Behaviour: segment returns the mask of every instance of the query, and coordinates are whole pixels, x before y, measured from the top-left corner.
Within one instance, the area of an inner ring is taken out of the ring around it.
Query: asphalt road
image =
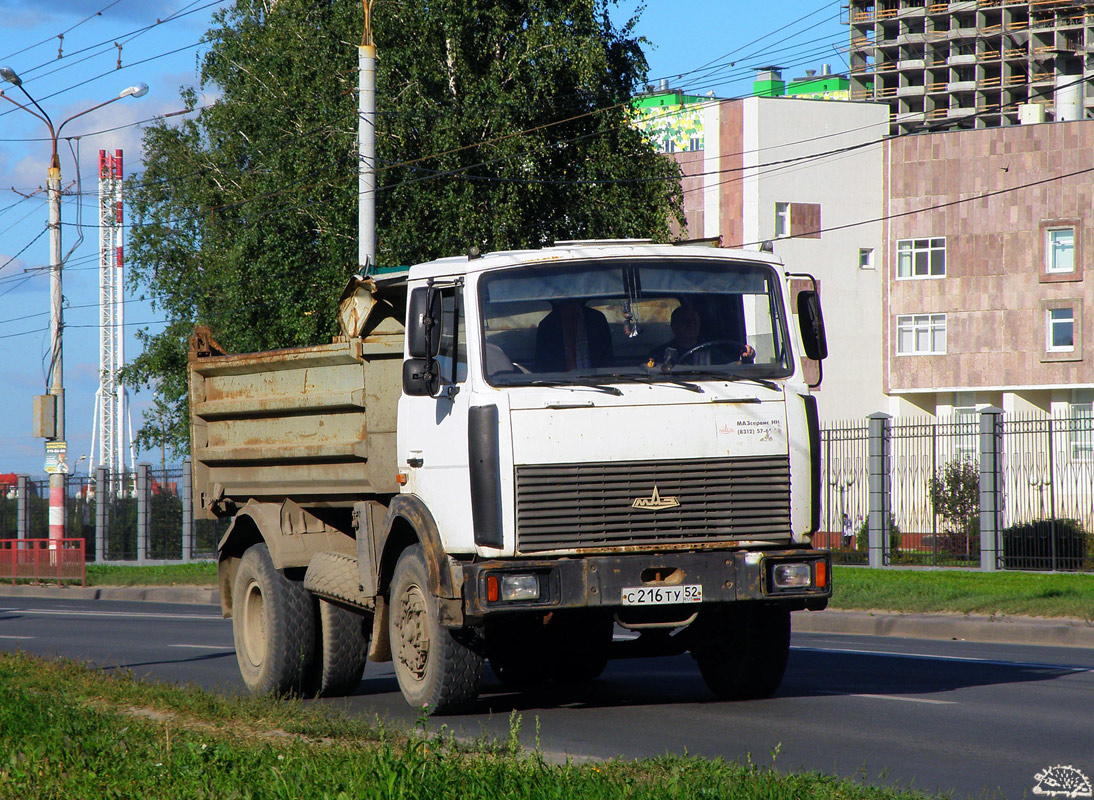
[[[1066,764],[1094,777],[1094,650],[860,636],[797,633],[785,681],[774,699],[729,704],[712,700],[689,656],[612,662],[601,678],[584,689],[526,694],[509,694],[487,674],[482,697],[471,713],[432,721],[467,736],[507,736],[511,711],[522,714],[525,742],[531,747],[538,718],[540,748],[552,757],[596,758],[653,756],[671,752],[771,764],[773,752],[780,769],[814,770],[879,784],[948,792],[960,797],[1032,797],[1037,772]],[[192,684],[225,693],[242,692],[234,656],[230,621],[221,619],[215,607],[32,598],[0,598],[0,648],[83,659],[99,666],[129,668],[137,675]],[[356,695],[327,701],[353,713],[399,725],[412,725],[417,717],[400,696],[389,664],[370,664]]]

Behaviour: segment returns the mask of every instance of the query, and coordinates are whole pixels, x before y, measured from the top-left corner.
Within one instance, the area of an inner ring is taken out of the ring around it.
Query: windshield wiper
[[[580,378],[593,380],[606,379],[623,382],[641,382],[649,384],[656,382],[666,382],[701,394],[704,390],[696,384],[685,381],[674,376],[648,373],[644,374],[634,373],[598,373],[578,376]]]
[[[769,389],[776,391],[780,390],[779,385],[769,380],[742,374],[721,372],[713,370],[687,370],[684,374],[698,378],[710,378],[724,380],[728,382],[739,382],[746,381],[755,383]]]
[[[541,379],[531,381],[528,385],[544,387],[561,388],[565,388],[575,392],[574,384],[576,384],[581,388],[587,388],[621,397],[624,393],[616,387],[605,385],[598,381],[593,381],[587,376],[577,376],[569,380],[561,380],[555,379],[547,380]]]

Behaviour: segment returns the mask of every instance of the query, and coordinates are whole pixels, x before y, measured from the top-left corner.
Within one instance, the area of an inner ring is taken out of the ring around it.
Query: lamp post
[[[68,122],[128,96],[140,97],[147,93],[149,87],[142,83],[126,88],[115,97],[72,115],[55,127],[50,117],[22,85],[22,80],[14,70],[6,66],[0,68],[0,78],[20,89],[37,111],[13,99],[0,91],[0,96],[45,123],[49,131],[52,147],[50,164],[47,177],[47,192],[49,208],[51,316],[51,354],[49,371],[49,394],[53,399],[52,426],[46,425],[46,438],[62,444],[62,448],[50,476],[49,536],[52,541],[65,538],[65,489],[67,466],[62,458],[65,439],[65,410],[63,380],[63,348],[61,225],[61,174],[58,153],[58,139],[63,128]]]

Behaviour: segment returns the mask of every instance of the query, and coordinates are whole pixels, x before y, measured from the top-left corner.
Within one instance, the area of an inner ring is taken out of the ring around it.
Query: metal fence
[[[822,430],[822,462],[823,470],[821,522],[822,530],[815,539],[819,546],[832,549],[841,563],[865,564],[867,559],[866,544],[866,522],[868,510],[867,427],[865,421],[832,422]]]
[[[1094,417],[1088,414],[1050,416],[1023,414],[1009,416],[1003,427],[1003,481],[1006,501],[1003,507],[1004,528],[1001,532],[1000,567],[1010,569],[1065,570],[1094,570]]]
[[[1005,414],[993,409],[938,419],[884,417],[886,473],[877,482],[887,490],[888,546],[882,560],[886,564],[938,566],[981,566],[982,548],[993,554],[998,569],[1094,570],[1094,419],[1091,415]],[[817,546],[830,548],[837,563],[868,564],[870,461],[869,427],[864,421],[827,422],[821,432],[823,483],[821,530],[814,539]],[[981,482],[983,447],[997,447],[1001,476],[997,487]],[[980,505],[999,511],[985,549],[980,542]]]
[[[181,467],[155,471],[148,465],[139,465],[137,472],[109,473],[103,468],[88,476],[66,476],[66,509],[67,537],[84,540],[88,561],[137,563],[215,559],[217,542],[227,527],[228,520],[194,520],[189,489],[189,461]],[[48,480],[20,477],[17,486],[0,498],[0,539],[32,539],[48,537]]]

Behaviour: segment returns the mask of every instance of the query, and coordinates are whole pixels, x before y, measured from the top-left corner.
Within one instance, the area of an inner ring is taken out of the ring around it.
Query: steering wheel
[[[728,353],[738,355],[733,363],[753,363],[755,355],[744,357],[739,355],[749,349],[749,345],[732,339],[713,339],[699,344],[678,355],[674,361],[679,364],[696,353],[718,347],[722,348]]]

